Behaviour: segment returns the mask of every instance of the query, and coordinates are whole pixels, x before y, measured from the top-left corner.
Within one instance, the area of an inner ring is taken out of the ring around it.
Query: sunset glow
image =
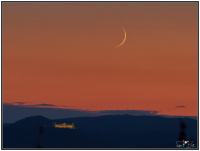
[[[3,104],[7,103],[16,105],[15,102],[22,102],[17,104],[23,106],[41,104],[34,107],[47,107],[95,111],[108,110],[137,110],[158,111],[157,114],[172,115],[197,116],[197,29],[197,3],[110,3],[75,3],[71,2],[55,3],[13,3],[2,3],[3,14],[2,17],[2,41],[3,61],[2,67],[3,73]],[[124,37],[124,42],[120,43]],[[121,47],[116,48],[117,44]],[[121,31],[123,26],[124,32]]]

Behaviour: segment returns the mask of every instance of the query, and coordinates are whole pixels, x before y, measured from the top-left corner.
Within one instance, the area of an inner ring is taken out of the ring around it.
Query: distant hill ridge
[[[14,124],[13,122],[13,125],[18,126],[36,126],[45,124],[53,122],[51,120],[47,118],[40,115],[36,115],[38,116],[33,116],[27,117],[18,121],[17,120]]]
[[[87,117],[71,118],[59,119],[51,120],[45,117],[39,115],[37,116],[33,116],[22,119],[12,124],[9,124],[3,128],[3,148],[36,148],[39,137],[40,127],[43,126],[42,133],[39,140],[43,148],[135,148],[140,147],[149,148],[176,148],[175,144],[179,136],[180,130],[180,121],[183,121],[186,125],[186,129],[185,131],[187,139],[193,139],[195,142],[197,139],[197,120],[186,118],[170,118],[158,116],[146,116],[118,115],[107,115],[96,117]],[[75,130],[66,129],[58,128],[53,128],[53,122],[60,123],[73,123],[76,128]]]

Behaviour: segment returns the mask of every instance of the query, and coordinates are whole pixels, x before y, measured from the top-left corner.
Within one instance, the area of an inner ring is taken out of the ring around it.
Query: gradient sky
[[[60,108],[76,109],[97,111],[98,110],[149,110],[158,111],[158,114],[173,115],[197,116],[197,19],[198,3],[133,3],[53,3],[15,3],[3,2],[3,82],[3,103],[23,102],[23,104],[31,105],[38,104],[51,104]],[[122,28],[126,29],[127,39],[123,45],[117,48],[115,47],[123,41],[124,35]]]

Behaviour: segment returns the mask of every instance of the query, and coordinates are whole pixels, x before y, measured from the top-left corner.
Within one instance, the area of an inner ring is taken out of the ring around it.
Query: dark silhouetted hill
[[[26,127],[30,126],[37,127],[39,125],[50,124],[53,122],[49,119],[45,117],[39,115],[37,116],[33,116],[25,118],[14,123],[15,127],[18,126],[23,127],[21,126]]]
[[[92,117],[70,118],[54,120],[51,120],[41,116],[35,116],[26,118],[18,121],[12,124],[6,124],[3,129],[3,148],[36,148],[39,140],[42,147],[47,148],[176,148],[176,141],[178,140],[180,131],[180,118],[168,118],[156,116],[142,116],[120,115],[104,115],[106,116]],[[187,128],[185,130],[187,140],[192,139],[196,142],[197,138],[197,120],[187,118],[183,118],[182,121],[186,124]],[[54,128],[53,125],[54,122],[59,123],[74,123],[76,129]],[[39,136],[39,131],[42,125],[43,129],[43,133]]]

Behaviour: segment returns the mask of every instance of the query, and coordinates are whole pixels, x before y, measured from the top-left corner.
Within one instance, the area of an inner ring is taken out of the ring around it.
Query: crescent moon
[[[123,41],[117,46],[115,47],[118,47],[124,44],[124,43],[126,39],[126,32],[124,28],[122,28],[124,32],[125,35]]]

